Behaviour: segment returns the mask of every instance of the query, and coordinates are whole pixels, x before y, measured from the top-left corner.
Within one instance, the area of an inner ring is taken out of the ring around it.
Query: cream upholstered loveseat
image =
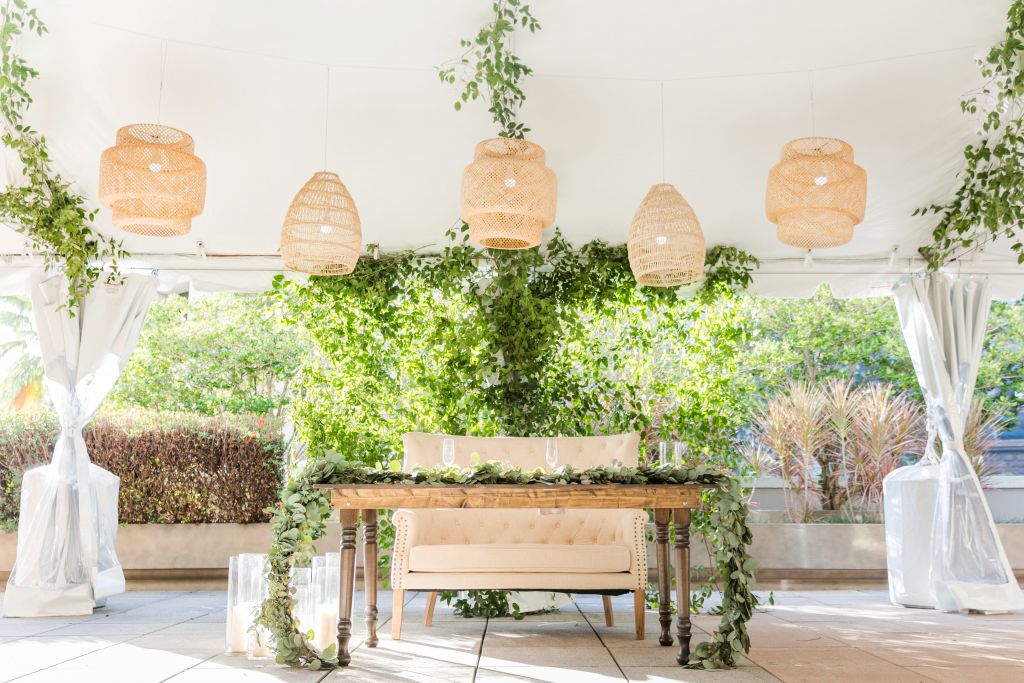
[[[609,594],[634,591],[636,638],[643,639],[644,593],[647,583],[645,528],[648,515],[642,510],[570,509],[547,515],[536,509],[430,509],[426,510],[398,510],[393,517],[396,532],[392,563],[393,612],[392,637],[400,639],[404,590],[429,591],[425,623],[430,625],[437,591],[479,589],[533,590],[604,593],[607,624],[612,624]],[[527,468],[546,467],[546,438],[468,437],[410,432],[403,437],[405,451],[404,470],[441,465],[443,439],[454,439],[456,465],[469,467],[473,453],[482,461],[496,460]],[[571,465],[574,469],[611,465],[616,461],[626,466],[637,466],[639,435],[634,433],[600,437],[556,438],[559,465]]]

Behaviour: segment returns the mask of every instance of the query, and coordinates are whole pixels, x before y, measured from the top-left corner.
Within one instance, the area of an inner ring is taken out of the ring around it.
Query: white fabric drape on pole
[[[915,606],[928,606],[949,611],[971,610],[996,611],[1024,609],[1024,598],[1006,556],[978,478],[969,461],[964,444],[964,431],[977,377],[991,299],[989,281],[976,277],[954,277],[938,273],[911,279],[893,290],[901,326],[928,409],[930,438],[928,451],[921,464],[901,468],[888,476],[885,483],[886,529],[892,602]],[[937,459],[931,446],[936,435],[942,446],[942,456]]]
[[[99,601],[125,590],[124,579],[115,548],[119,478],[90,462],[82,434],[83,428],[113,387],[137,341],[145,315],[156,294],[156,278],[133,275],[116,285],[96,284],[73,318],[66,312],[67,283],[63,275],[51,278],[32,287],[32,303],[45,371],[45,383],[62,428],[50,463],[27,471],[23,476],[16,562],[9,579],[3,607],[4,616],[88,615]]]

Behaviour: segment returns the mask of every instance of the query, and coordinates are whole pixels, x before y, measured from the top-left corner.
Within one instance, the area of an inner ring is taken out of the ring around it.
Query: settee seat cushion
[[[566,573],[581,574],[626,572],[630,570],[630,550],[622,545],[575,544],[570,545],[550,544],[474,544],[448,545],[417,545],[410,548],[408,569],[412,572],[506,573]]]

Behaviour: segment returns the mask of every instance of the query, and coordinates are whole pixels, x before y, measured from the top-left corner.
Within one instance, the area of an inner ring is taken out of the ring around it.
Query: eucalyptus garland
[[[303,472],[289,481],[272,516],[273,542],[268,554],[269,595],[257,620],[271,631],[275,640],[277,663],[318,669],[338,666],[334,645],[321,652],[311,645],[312,634],[300,632],[294,612],[296,601],[290,587],[292,567],[308,565],[314,552],[314,542],[323,536],[331,509],[328,491],[316,488],[317,484],[381,485],[396,484],[435,485],[486,485],[509,484],[529,486],[560,484],[701,484],[709,487],[704,500],[706,509],[695,513],[707,515],[717,574],[722,586],[721,622],[711,641],[699,644],[690,657],[688,668],[712,669],[735,667],[736,655],[750,650],[746,625],[757,602],[752,592],[755,564],[747,549],[752,537],[746,521],[748,508],[739,479],[702,464],[691,468],[651,467],[602,467],[576,471],[566,465],[554,471],[511,469],[496,461],[487,462],[468,469],[448,468],[419,469],[408,473],[392,468],[372,468],[349,462],[339,455],[330,455],[311,462]]]
[[[68,310],[72,316],[103,272],[103,262],[110,259],[112,266],[107,282],[118,280],[116,260],[127,256],[119,241],[98,234],[90,226],[98,211],[87,207],[85,198],[73,190],[72,185],[54,170],[45,137],[24,122],[24,115],[32,100],[27,85],[39,75],[16,51],[18,37],[27,32],[41,36],[46,30],[46,26],[24,0],[7,0],[0,18],[0,111],[3,126],[2,143],[18,155],[27,181],[24,185],[7,187],[0,194],[0,220],[9,223],[27,238],[31,248],[42,255],[45,268],[59,270],[68,280]]]
[[[914,210],[914,215],[935,214],[940,219],[932,233],[933,243],[920,250],[932,271],[1003,236],[1008,239],[1019,263],[1024,263],[1024,240],[1021,235],[1021,227],[1024,223],[1024,113],[1020,99],[1024,89],[1024,0],[1014,0],[1009,9],[1005,37],[992,48],[980,63],[982,76],[987,80],[981,88],[968,94],[961,102],[961,111],[981,120],[979,139],[964,149],[964,166],[959,175],[960,184],[951,200],[942,204],[934,204]]]

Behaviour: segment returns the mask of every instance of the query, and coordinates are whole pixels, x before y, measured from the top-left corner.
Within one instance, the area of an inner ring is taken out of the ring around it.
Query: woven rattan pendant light
[[[113,211],[113,226],[129,232],[148,236],[167,237],[187,234],[191,229],[191,220],[204,209],[206,182],[206,167],[202,160],[195,156],[193,139],[185,132],[160,124],[133,124],[118,129],[115,146],[104,151],[101,157],[99,176],[99,201]]]
[[[481,246],[494,249],[527,249],[541,244],[543,230],[554,222],[557,197],[557,180],[555,174],[545,164],[545,152],[539,145],[522,139],[506,138],[493,138],[477,143],[474,154],[474,160],[464,171],[461,192],[461,217],[469,226],[470,238]]]
[[[705,253],[705,243],[701,227],[693,209],[673,185],[664,182],[665,170],[664,116],[664,83],[661,87],[661,117],[662,183],[653,185],[636,211],[629,229],[627,248],[630,267],[637,282],[644,285],[660,287],[677,287],[695,282],[703,276]]]
[[[703,276],[705,252],[705,242],[699,222],[692,208],[672,184],[662,183],[653,186],[641,203],[630,226],[627,247],[630,266],[636,280],[640,284],[659,287],[674,287],[695,282]]]
[[[842,140],[825,137],[807,137],[791,141],[783,147],[780,162],[769,171],[766,196],[766,215],[777,227],[777,237],[782,243],[799,248],[810,249],[835,247],[850,242],[854,226],[863,220],[865,211],[867,178],[864,169],[854,164],[852,147]]]
[[[361,247],[361,228],[360,219],[353,199],[337,174],[324,171],[314,174],[297,193],[287,212],[282,228],[280,249],[285,266],[294,271],[316,275],[346,275],[353,271],[357,263]]]
[[[324,119],[324,170],[313,174],[295,196],[287,212],[282,226],[280,248],[284,265],[294,271],[314,275],[330,276],[347,275],[356,268],[361,248],[361,221],[354,201],[338,174],[326,171],[328,126],[330,118],[330,66],[326,66],[326,79]]]

